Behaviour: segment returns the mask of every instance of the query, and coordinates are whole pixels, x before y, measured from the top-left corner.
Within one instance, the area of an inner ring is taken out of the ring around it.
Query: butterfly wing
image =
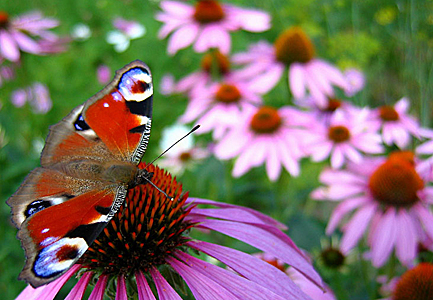
[[[127,184],[112,184],[98,180],[98,168],[81,171],[81,165],[96,166],[113,162],[127,162],[137,165],[146,149],[150,134],[153,90],[150,70],[143,62],[135,61],[116,72],[115,78],[108,86],[74,110],[60,122],[51,127],[41,158],[41,167],[32,171],[18,190],[8,201],[8,205],[12,207],[13,222],[19,229],[18,236],[26,253],[27,260],[20,277],[35,287],[48,283],[62,274],[73,265],[86,250],[116,212],[125,199]],[[74,170],[71,165],[78,168],[76,177],[70,175]],[[63,173],[65,164],[69,172]]]
[[[75,109],[59,123],[51,127],[41,158],[41,165],[45,166],[58,162],[64,162],[69,160],[90,159],[100,159],[107,160],[106,157],[113,156],[118,160],[131,162],[138,164],[146,149],[150,135],[153,99],[153,87],[151,73],[147,65],[140,61],[135,61],[117,71],[114,80],[97,94]]]

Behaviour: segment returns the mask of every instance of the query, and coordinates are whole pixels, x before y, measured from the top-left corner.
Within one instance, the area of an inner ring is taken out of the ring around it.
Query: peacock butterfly
[[[150,180],[152,174],[137,167],[147,147],[150,135],[153,97],[152,75],[147,65],[140,61],[134,61],[117,71],[113,81],[98,93],[76,108],[57,124],[51,126],[41,157],[41,166],[31,171],[17,191],[7,201],[12,211],[12,221],[19,230],[17,235],[26,253],[26,263],[19,277],[35,287],[49,283],[63,274],[80,258],[104,228],[125,200],[127,189]]]

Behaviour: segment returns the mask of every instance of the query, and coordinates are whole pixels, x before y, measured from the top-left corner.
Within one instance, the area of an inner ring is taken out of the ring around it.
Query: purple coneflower
[[[52,103],[47,86],[39,82],[35,82],[30,86],[24,89],[18,89],[13,92],[11,96],[11,101],[13,105],[17,107],[21,107],[25,105],[25,103],[29,103],[32,107],[34,112],[44,114],[48,112],[52,108]]]
[[[313,161],[322,161],[330,157],[330,163],[333,168],[341,168],[347,160],[357,163],[361,162],[363,158],[362,152],[370,154],[378,154],[384,151],[381,138],[377,132],[378,126],[368,123],[369,110],[365,109],[359,109],[353,108],[345,111],[339,109],[334,112],[330,118],[328,124],[311,121],[308,133],[304,138],[305,143],[307,150]]]
[[[264,93],[272,89],[280,80],[287,66],[289,69],[289,85],[294,98],[302,98],[306,97],[308,91],[319,104],[317,105],[326,106],[326,98],[334,96],[333,85],[345,89],[348,87],[347,81],[341,72],[336,67],[321,59],[315,57],[315,53],[314,47],[311,41],[301,28],[297,27],[292,27],[283,32],[276,40],[273,45],[263,41],[249,47],[249,51],[243,53],[239,53],[233,56],[233,62],[242,65],[246,65],[245,70],[239,71],[238,76],[250,77],[255,85],[261,88]]]
[[[108,32],[106,39],[109,44],[113,44],[116,52],[122,52],[126,51],[129,47],[131,40],[141,38],[146,32],[146,28],[138,22],[126,20],[122,18],[117,18],[113,20],[113,26],[117,29],[112,31]]]
[[[270,15],[261,11],[242,8],[226,4],[222,4],[218,1],[214,0],[200,0],[196,2],[195,7],[183,2],[163,0],[160,5],[163,11],[156,15],[156,19],[164,23],[158,34],[161,39],[166,38],[169,34],[173,32],[168,41],[168,53],[174,55],[177,51],[194,43],[193,49],[197,52],[204,52],[209,49],[214,48],[218,48],[222,53],[226,54],[230,51],[231,43],[229,32],[242,29],[253,32],[261,32],[270,29]]]
[[[228,79],[221,82],[215,82],[209,85],[197,86],[191,94],[188,105],[185,112],[180,118],[181,123],[188,123],[194,121],[201,125],[200,133],[205,133],[213,131],[213,138],[216,140],[220,139],[226,132],[228,128],[238,124],[239,118],[243,109],[249,106],[256,105],[260,105],[262,101],[261,95],[253,91],[250,84],[243,81],[232,79]]]
[[[379,267],[385,263],[394,249],[397,257],[403,264],[410,265],[417,255],[418,245],[426,240],[426,236],[433,239],[433,215],[430,210],[433,200],[433,190],[427,185],[430,172],[420,172],[417,158],[410,151],[392,152],[388,157],[365,158],[363,162],[358,164],[350,163],[345,170],[335,170],[327,169],[320,175],[320,181],[326,185],[313,191],[312,198],[319,200],[327,200],[341,202],[333,211],[326,230],[327,234],[331,234],[347,215],[354,211],[353,216],[343,227],[343,235],[340,246],[344,255],[357,244],[365,232],[369,232],[367,242],[371,249],[370,257],[374,266]]]
[[[0,11],[0,55],[10,61],[17,62],[20,58],[20,51],[36,54],[54,53],[54,50],[62,50],[65,48],[56,48],[52,45],[57,45],[59,38],[57,35],[48,30],[58,26],[59,22],[53,18],[44,18],[40,12],[33,12],[11,19],[8,13],[4,11]],[[32,37],[37,37],[37,40],[33,39]]]
[[[134,296],[141,300],[150,299],[182,299],[173,286],[180,284],[179,276],[182,278],[195,298],[207,300],[214,299],[258,299],[280,300],[287,299],[309,299],[306,295],[280,270],[251,255],[234,249],[211,243],[193,239],[190,235],[197,229],[207,232],[219,232],[244,242],[271,254],[299,271],[317,285],[321,286],[321,279],[302,252],[289,238],[278,229],[282,224],[254,210],[233,205],[195,198],[188,198],[188,193],[183,193],[181,184],[169,174],[150,164],[147,169],[154,174],[152,180],[155,185],[174,198],[173,202],[149,184],[141,185],[129,190],[125,203],[109,223],[102,233],[82,257],[70,270],[61,277],[49,284],[35,289],[29,286],[16,299],[37,300],[49,300],[54,298],[66,281],[76,273],[80,279],[65,299],[81,299],[90,282],[96,282],[89,299],[102,299],[104,294],[108,293],[117,299],[127,299]],[[207,255],[214,258],[230,269],[206,262],[200,258]],[[205,208],[198,207],[205,204]]]
[[[371,116],[374,121],[382,128],[382,137],[385,144],[390,145],[396,144],[401,149],[405,149],[411,141],[411,136],[420,137],[420,125],[416,119],[408,114],[409,104],[409,100],[406,98],[401,98],[394,106],[388,105],[384,105],[372,111]]]
[[[298,176],[300,171],[299,160],[305,155],[302,143],[302,139],[305,133],[305,127],[309,121],[303,112],[288,106],[278,109],[268,106],[263,106],[258,108],[251,106],[245,108],[237,120],[235,125],[229,128],[228,131],[215,147],[215,155],[220,159],[229,159],[237,157],[232,174],[235,178],[244,174],[250,169],[266,162],[266,171],[270,180],[274,181],[279,178],[283,165],[292,176]]]

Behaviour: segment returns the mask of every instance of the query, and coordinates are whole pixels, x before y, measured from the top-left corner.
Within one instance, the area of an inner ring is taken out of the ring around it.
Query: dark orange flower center
[[[251,120],[250,126],[253,131],[260,134],[265,133],[270,133],[274,132],[281,126],[282,122],[281,118],[277,110],[277,109],[267,106],[263,106],[254,114]]]
[[[326,249],[324,249],[321,253],[321,257],[325,265],[330,268],[336,269],[344,265],[345,260],[345,256],[337,249],[330,247]]]
[[[206,71],[208,73],[212,73],[213,70],[219,71],[217,72],[224,75],[230,71],[230,62],[227,56],[226,56],[219,51],[217,50],[208,53],[204,55],[202,59],[201,64],[202,69]]]
[[[8,26],[9,22],[9,15],[4,11],[0,11],[0,28],[6,28]]]
[[[340,106],[341,108],[341,101],[338,99],[333,98],[329,98],[327,107],[326,107],[322,110],[328,112],[333,112],[339,108]]]
[[[274,44],[276,57],[277,60],[288,65],[295,62],[306,63],[310,61],[314,56],[314,46],[309,38],[300,27],[293,27],[283,32],[276,40]]]
[[[391,106],[387,105],[380,107],[379,111],[380,115],[380,118],[384,121],[395,121],[399,120],[399,115],[397,111]]]
[[[201,0],[196,3],[194,17],[194,19],[199,22],[204,24],[219,21],[223,19],[225,15],[222,7],[218,1],[212,0]]]
[[[270,259],[266,259],[262,258],[262,260],[270,264],[280,270],[284,272],[286,271],[286,269],[284,265],[284,263],[279,263],[277,259],[276,258]]]
[[[394,290],[393,295],[393,300],[431,300],[433,296],[433,264],[429,263],[420,263],[419,265],[403,274],[397,284]]]
[[[347,127],[339,125],[340,126],[331,126],[328,131],[328,135],[329,139],[336,143],[340,143],[349,140],[350,136],[350,133]]]
[[[416,172],[414,164],[407,152],[396,152],[391,154],[387,161],[380,165],[371,176],[369,180],[369,187],[372,194],[376,200],[382,204],[398,207],[410,207],[418,201],[417,191],[424,187],[423,181],[417,172]]]
[[[185,162],[189,161],[192,157],[190,152],[182,152],[179,157],[181,161]]]
[[[98,271],[108,275],[124,275],[129,276],[138,271],[147,272],[150,267],[164,265],[167,257],[177,248],[181,247],[188,239],[183,234],[194,225],[184,220],[190,209],[183,207],[189,193],[183,194],[181,185],[166,172],[150,164],[147,170],[153,173],[152,182],[170,196],[174,198],[173,202],[150,184],[142,184],[128,190],[125,202],[107,225],[103,231],[88,249],[78,262],[85,268]],[[139,166],[144,168],[144,163]]]
[[[220,86],[216,93],[215,98],[217,101],[225,103],[233,103],[239,101],[241,97],[241,94],[239,90],[236,86],[231,84],[224,83],[220,85]]]

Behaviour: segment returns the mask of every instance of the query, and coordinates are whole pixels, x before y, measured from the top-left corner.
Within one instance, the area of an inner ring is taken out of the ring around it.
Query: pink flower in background
[[[103,299],[105,292],[118,299],[128,299],[128,291],[135,290],[139,299],[182,299],[172,286],[173,282],[164,278],[181,277],[196,299],[271,300],[295,299],[308,300],[308,296],[280,270],[252,255],[224,246],[190,238],[196,230],[203,232],[220,233],[243,242],[270,254],[299,271],[316,285],[321,286],[321,279],[304,254],[280,228],[286,227],[269,217],[249,208],[197,198],[188,198],[188,193],[182,193],[182,185],[163,170],[150,164],[147,169],[153,173],[153,181],[168,194],[173,195],[174,200],[165,197],[149,184],[141,185],[129,190],[125,206],[122,206],[102,233],[75,265],[66,273],[52,283],[35,289],[28,285],[16,300],[52,300],[69,278],[78,272],[80,278],[68,295],[66,299],[81,299],[90,281],[96,282],[89,299]],[[198,252],[201,257],[211,257],[230,268],[230,270],[194,257]]]
[[[334,98],[328,98],[326,101],[326,106],[319,106],[316,100],[311,96],[307,96],[309,97],[294,99],[295,104],[309,111],[313,119],[317,121],[327,125],[330,121],[335,111],[339,110],[340,111],[344,111],[346,114],[355,109],[355,108],[350,102],[344,101],[340,99]]]
[[[369,124],[367,120],[370,112],[366,109],[353,109],[346,112],[339,110],[335,111],[331,117],[328,124],[311,121],[309,128],[308,135],[305,135],[304,140],[308,153],[313,161],[317,162],[322,161],[330,157],[330,163],[333,168],[341,168],[347,160],[357,163],[361,162],[363,158],[362,152],[370,154],[376,154],[383,153],[384,149],[380,135],[377,132],[378,128]]]
[[[113,20],[113,25],[116,29],[116,30],[108,32],[106,40],[109,44],[113,44],[116,52],[122,52],[126,51],[129,47],[131,40],[141,38],[146,32],[146,28],[138,22],[126,20],[122,18],[117,18]]]
[[[24,89],[18,89],[13,92],[11,96],[11,101],[14,106],[18,107],[22,107],[25,103],[29,103],[32,107],[35,113],[40,113],[44,114],[48,112],[52,107],[52,103],[47,86],[41,83],[37,82],[32,85]]]
[[[193,121],[201,125],[199,133],[205,133],[213,131],[213,138],[217,140],[223,136],[229,127],[237,124],[242,110],[248,106],[261,104],[262,100],[260,95],[251,91],[251,87],[248,83],[236,80],[228,80],[221,82],[212,84],[208,86],[197,86],[194,91],[190,96],[189,102],[185,112],[180,118],[181,123],[189,123]]]
[[[112,76],[112,72],[110,68],[106,65],[104,64],[97,66],[97,79],[99,83],[103,85],[107,84],[110,80]]]
[[[51,53],[58,48],[52,48],[58,42],[59,38],[56,34],[53,33],[48,30],[58,26],[59,22],[55,19],[51,18],[44,18],[40,12],[34,12],[22,15],[11,20],[9,16],[5,11],[0,11],[0,55],[10,61],[17,62],[20,58],[20,51],[41,55],[47,53]],[[37,37],[37,39],[31,38],[33,37]]]
[[[7,82],[13,80],[15,77],[15,69],[11,66],[6,65],[2,65],[3,61],[3,60],[0,56],[0,87],[2,86],[4,82]]]
[[[202,59],[201,64],[201,70],[192,73],[179,80],[179,81],[175,86],[175,91],[181,93],[188,94],[198,87],[202,88],[206,85],[212,83],[212,77],[216,76],[223,79],[221,80],[228,80],[232,77],[232,73],[230,69],[230,62],[228,57],[220,52],[221,51],[216,50],[205,54]]]
[[[433,215],[430,210],[433,203],[433,189],[427,186],[429,174],[421,173],[418,167],[419,163],[413,153],[406,151],[390,153],[389,157],[365,158],[363,162],[359,164],[350,163],[345,170],[338,170],[326,169],[320,176],[320,181],[326,185],[313,191],[311,198],[318,200],[326,200],[341,202],[333,211],[326,230],[327,234],[331,234],[347,215],[353,212],[350,220],[342,226],[343,234],[340,246],[343,254],[347,253],[350,249],[354,248],[364,234],[368,231],[368,238],[367,242],[371,250],[369,255],[375,267],[379,267],[386,263],[394,248],[397,257],[403,264],[410,265],[417,255],[418,245],[426,240],[426,236],[433,239]]]
[[[168,170],[171,173],[175,175],[182,175],[185,170],[193,168],[199,162],[210,155],[210,151],[204,148],[200,147],[194,145],[194,139],[192,135],[186,137],[167,152],[158,161],[158,165],[163,168]],[[164,129],[162,132],[162,136],[160,140],[160,147],[161,153],[167,149],[184,136],[189,133],[191,128],[180,124],[176,124]]]
[[[305,134],[305,127],[311,118],[306,118],[305,113],[288,106],[278,109],[266,106],[258,108],[251,106],[245,108],[232,127],[230,127],[227,133],[218,143],[215,148],[215,154],[218,159],[229,159],[237,157],[232,174],[235,178],[244,174],[250,169],[265,163],[268,176],[272,181],[278,180],[283,165],[292,176],[297,176],[300,172],[299,160],[305,156],[302,141]]]
[[[390,146],[394,144],[403,149],[407,147],[411,141],[411,136],[419,138],[420,136],[420,125],[416,119],[408,114],[409,106],[409,100],[406,98],[402,98],[393,106],[385,105],[372,111],[372,118],[382,129],[382,136],[384,143]]]
[[[263,93],[270,91],[280,80],[287,66],[289,69],[289,85],[294,98],[305,98],[308,91],[317,102],[319,106],[325,107],[327,98],[334,96],[333,85],[345,89],[349,87],[346,79],[339,69],[325,61],[314,57],[314,47],[311,41],[306,35],[302,29],[298,27],[292,27],[281,34],[277,39],[273,45],[263,41],[250,46],[247,52],[235,54],[233,57],[233,62],[240,65],[246,65],[243,70],[238,71],[237,76],[251,78],[254,85],[261,88]]]
[[[209,49],[214,48],[218,48],[222,53],[226,54],[230,51],[231,43],[229,32],[242,29],[253,32],[261,32],[270,29],[270,16],[265,12],[254,10],[241,8],[226,4],[222,4],[218,1],[214,0],[200,0],[193,6],[184,2],[163,0],[160,5],[163,11],[156,15],[157,20],[164,23],[158,34],[159,38],[163,39],[172,33],[168,42],[168,54],[173,55],[179,50],[194,44],[193,48],[197,52],[204,52]]]
[[[345,92],[346,96],[351,97],[363,89],[365,85],[365,77],[363,73],[359,70],[354,68],[350,68],[350,69],[345,70],[343,74],[347,82],[346,89],[345,87]]]

